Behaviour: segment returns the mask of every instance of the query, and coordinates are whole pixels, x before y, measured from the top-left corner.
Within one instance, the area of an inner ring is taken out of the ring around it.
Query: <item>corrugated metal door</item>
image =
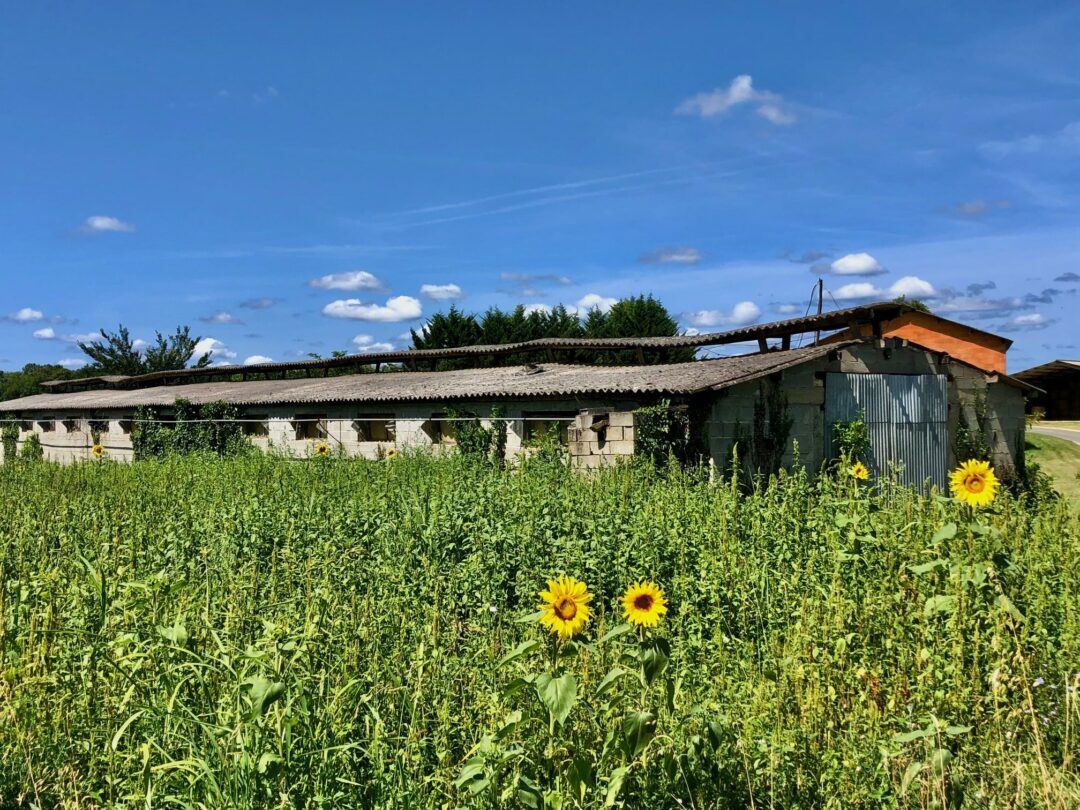
[[[946,485],[948,454],[948,414],[946,376],[942,375],[909,375],[828,373],[826,381],[825,427],[828,452],[832,455],[833,423],[856,419],[861,413],[869,429],[872,455],[868,461],[876,475],[887,472],[892,464],[901,469],[901,480],[907,484],[921,485],[928,479],[941,488]]]

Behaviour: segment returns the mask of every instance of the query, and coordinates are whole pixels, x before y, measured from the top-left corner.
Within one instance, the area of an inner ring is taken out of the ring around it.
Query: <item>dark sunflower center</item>
[[[559,618],[565,621],[573,620],[577,612],[577,605],[571,598],[566,597],[555,604],[554,609]]]
[[[634,600],[633,604],[636,609],[642,611],[648,611],[653,607],[654,600],[652,595],[645,593],[637,596]]]
[[[985,486],[984,480],[981,476],[974,474],[967,476],[964,480],[964,486],[969,492],[976,493],[981,493]]]

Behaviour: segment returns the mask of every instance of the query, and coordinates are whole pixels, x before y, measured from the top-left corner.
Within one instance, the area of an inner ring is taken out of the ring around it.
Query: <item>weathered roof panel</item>
[[[603,395],[684,395],[721,388],[771,374],[828,354],[846,343],[674,364],[639,366],[591,366],[552,364],[452,371],[401,371],[344,375],[336,377],[165,385],[129,390],[108,389],[34,395],[0,403],[0,412],[129,410],[141,405],[169,406],[180,396],[196,404],[221,401],[244,406],[349,402],[363,403],[420,401],[441,402],[458,400]]]

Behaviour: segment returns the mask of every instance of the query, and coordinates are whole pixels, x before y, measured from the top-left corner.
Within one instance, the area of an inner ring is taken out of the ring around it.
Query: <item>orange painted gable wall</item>
[[[929,349],[944,352],[955,358],[987,371],[1006,373],[1006,353],[1008,341],[970,329],[964,325],[918,312],[908,312],[884,323],[882,327],[882,336],[902,338]],[[861,326],[861,333],[867,336],[871,334],[871,328],[869,324]]]

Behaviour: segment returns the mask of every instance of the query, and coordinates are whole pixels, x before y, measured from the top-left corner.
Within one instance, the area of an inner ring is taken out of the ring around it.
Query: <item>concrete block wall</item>
[[[568,440],[571,462],[574,466],[586,469],[612,465],[634,454],[634,410],[619,410],[599,408],[590,408],[579,414],[568,430]]]

